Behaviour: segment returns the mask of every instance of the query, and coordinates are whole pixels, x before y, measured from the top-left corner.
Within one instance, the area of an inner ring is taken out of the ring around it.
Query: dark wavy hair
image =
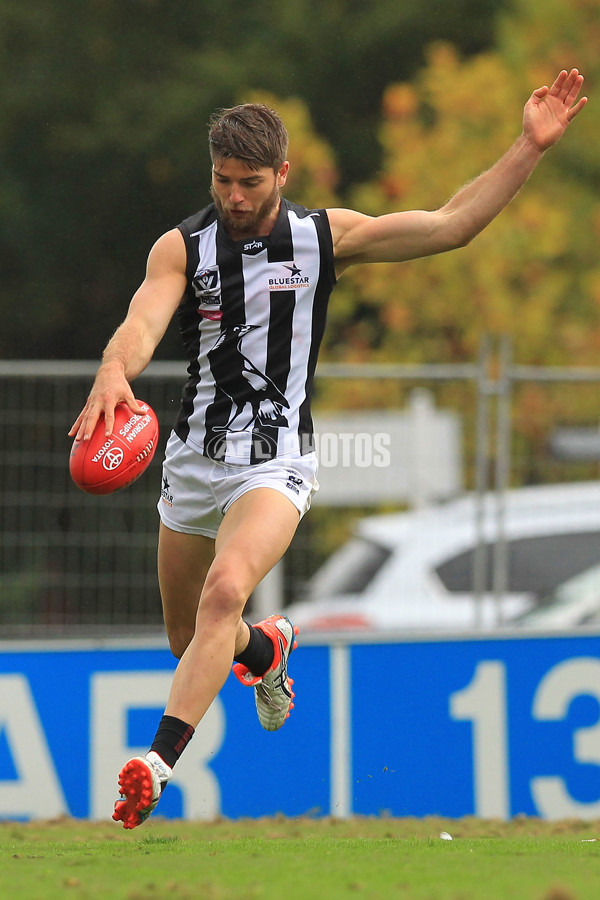
[[[263,104],[248,103],[217,111],[210,120],[209,147],[213,164],[220,159],[237,158],[254,171],[265,166],[278,171],[287,157],[289,139],[287,131],[279,115]]]

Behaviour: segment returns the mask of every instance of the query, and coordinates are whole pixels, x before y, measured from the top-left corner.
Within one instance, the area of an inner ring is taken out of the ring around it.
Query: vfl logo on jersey
[[[272,291],[284,290],[288,291],[311,287],[309,277],[303,274],[301,269],[293,262],[282,266],[283,271],[280,277],[272,277],[268,279],[269,290]]]
[[[220,274],[217,265],[198,270],[192,280],[192,285],[199,303],[197,310],[201,317],[214,321],[218,321],[222,318],[221,301],[221,295]]]

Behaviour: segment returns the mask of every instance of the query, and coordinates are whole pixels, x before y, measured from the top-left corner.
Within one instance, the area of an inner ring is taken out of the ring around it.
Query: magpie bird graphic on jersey
[[[242,341],[245,336],[261,326],[246,324],[225,327],[213,347],[207,354],[212,373],[218,386],[231,400],[233,407],[231,415],[226,425],[214,430],[233,431],[245,431],[257,426],[285,427],[289,424],[283,410],[289,408],[289,402],[270,377],[259,369],[242,351]]]

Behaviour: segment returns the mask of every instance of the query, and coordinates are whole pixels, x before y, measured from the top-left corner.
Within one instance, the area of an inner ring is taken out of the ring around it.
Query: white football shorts
[[[203,456],[183,442],[176,434],[172,433],[167,443],[163,465],[161,495],[157,507],[161,521],[170,529],[178,532],[215,537],[225,512],[241,496],[251,490],[264,487],[272,488],[287,496],[297,509],[301,519],[310,507],[312,494],[318,490],[317,472],[318,464],[316,454],[278,457],[255,465],[229,465],[220,463]]]

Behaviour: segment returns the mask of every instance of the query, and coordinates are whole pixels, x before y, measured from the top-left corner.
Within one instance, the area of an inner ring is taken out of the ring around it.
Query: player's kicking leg
[[[175,672],[167,707],[149,754],[128,760],[118,777],[121,795],[115,806],[113,817],[127,828],[137,827],[152,813],[169,778],[173,766],[226,679],[233,659],[247,649],[249,628],[241,619],[242,610],[251,592],[283,554],[295,532],[299,518],[297,511],[282,494],[268,488],[258,488],[241,496],[226,513],[216,541],[216,554],[207,577],[198,608],[195,632]],[[280,727],[291,709],[291,686],[287,674],[287,661],[294,644],[294,629],[285,617],[272,617],[255,630],[268,645],[268,659],[261,671],[262,703],[266,725],[270,730]],[[166,564],[162,567],[161,592],[168,605],[170,593],[175,598],[182,596],[182,574],[194,567],[171,567]],[[163,553],[175,542],[180,550],[188,554],[198,548],[190,536],[165,529]],[[187,588],[199,592],[199,586],[190,579]]]

